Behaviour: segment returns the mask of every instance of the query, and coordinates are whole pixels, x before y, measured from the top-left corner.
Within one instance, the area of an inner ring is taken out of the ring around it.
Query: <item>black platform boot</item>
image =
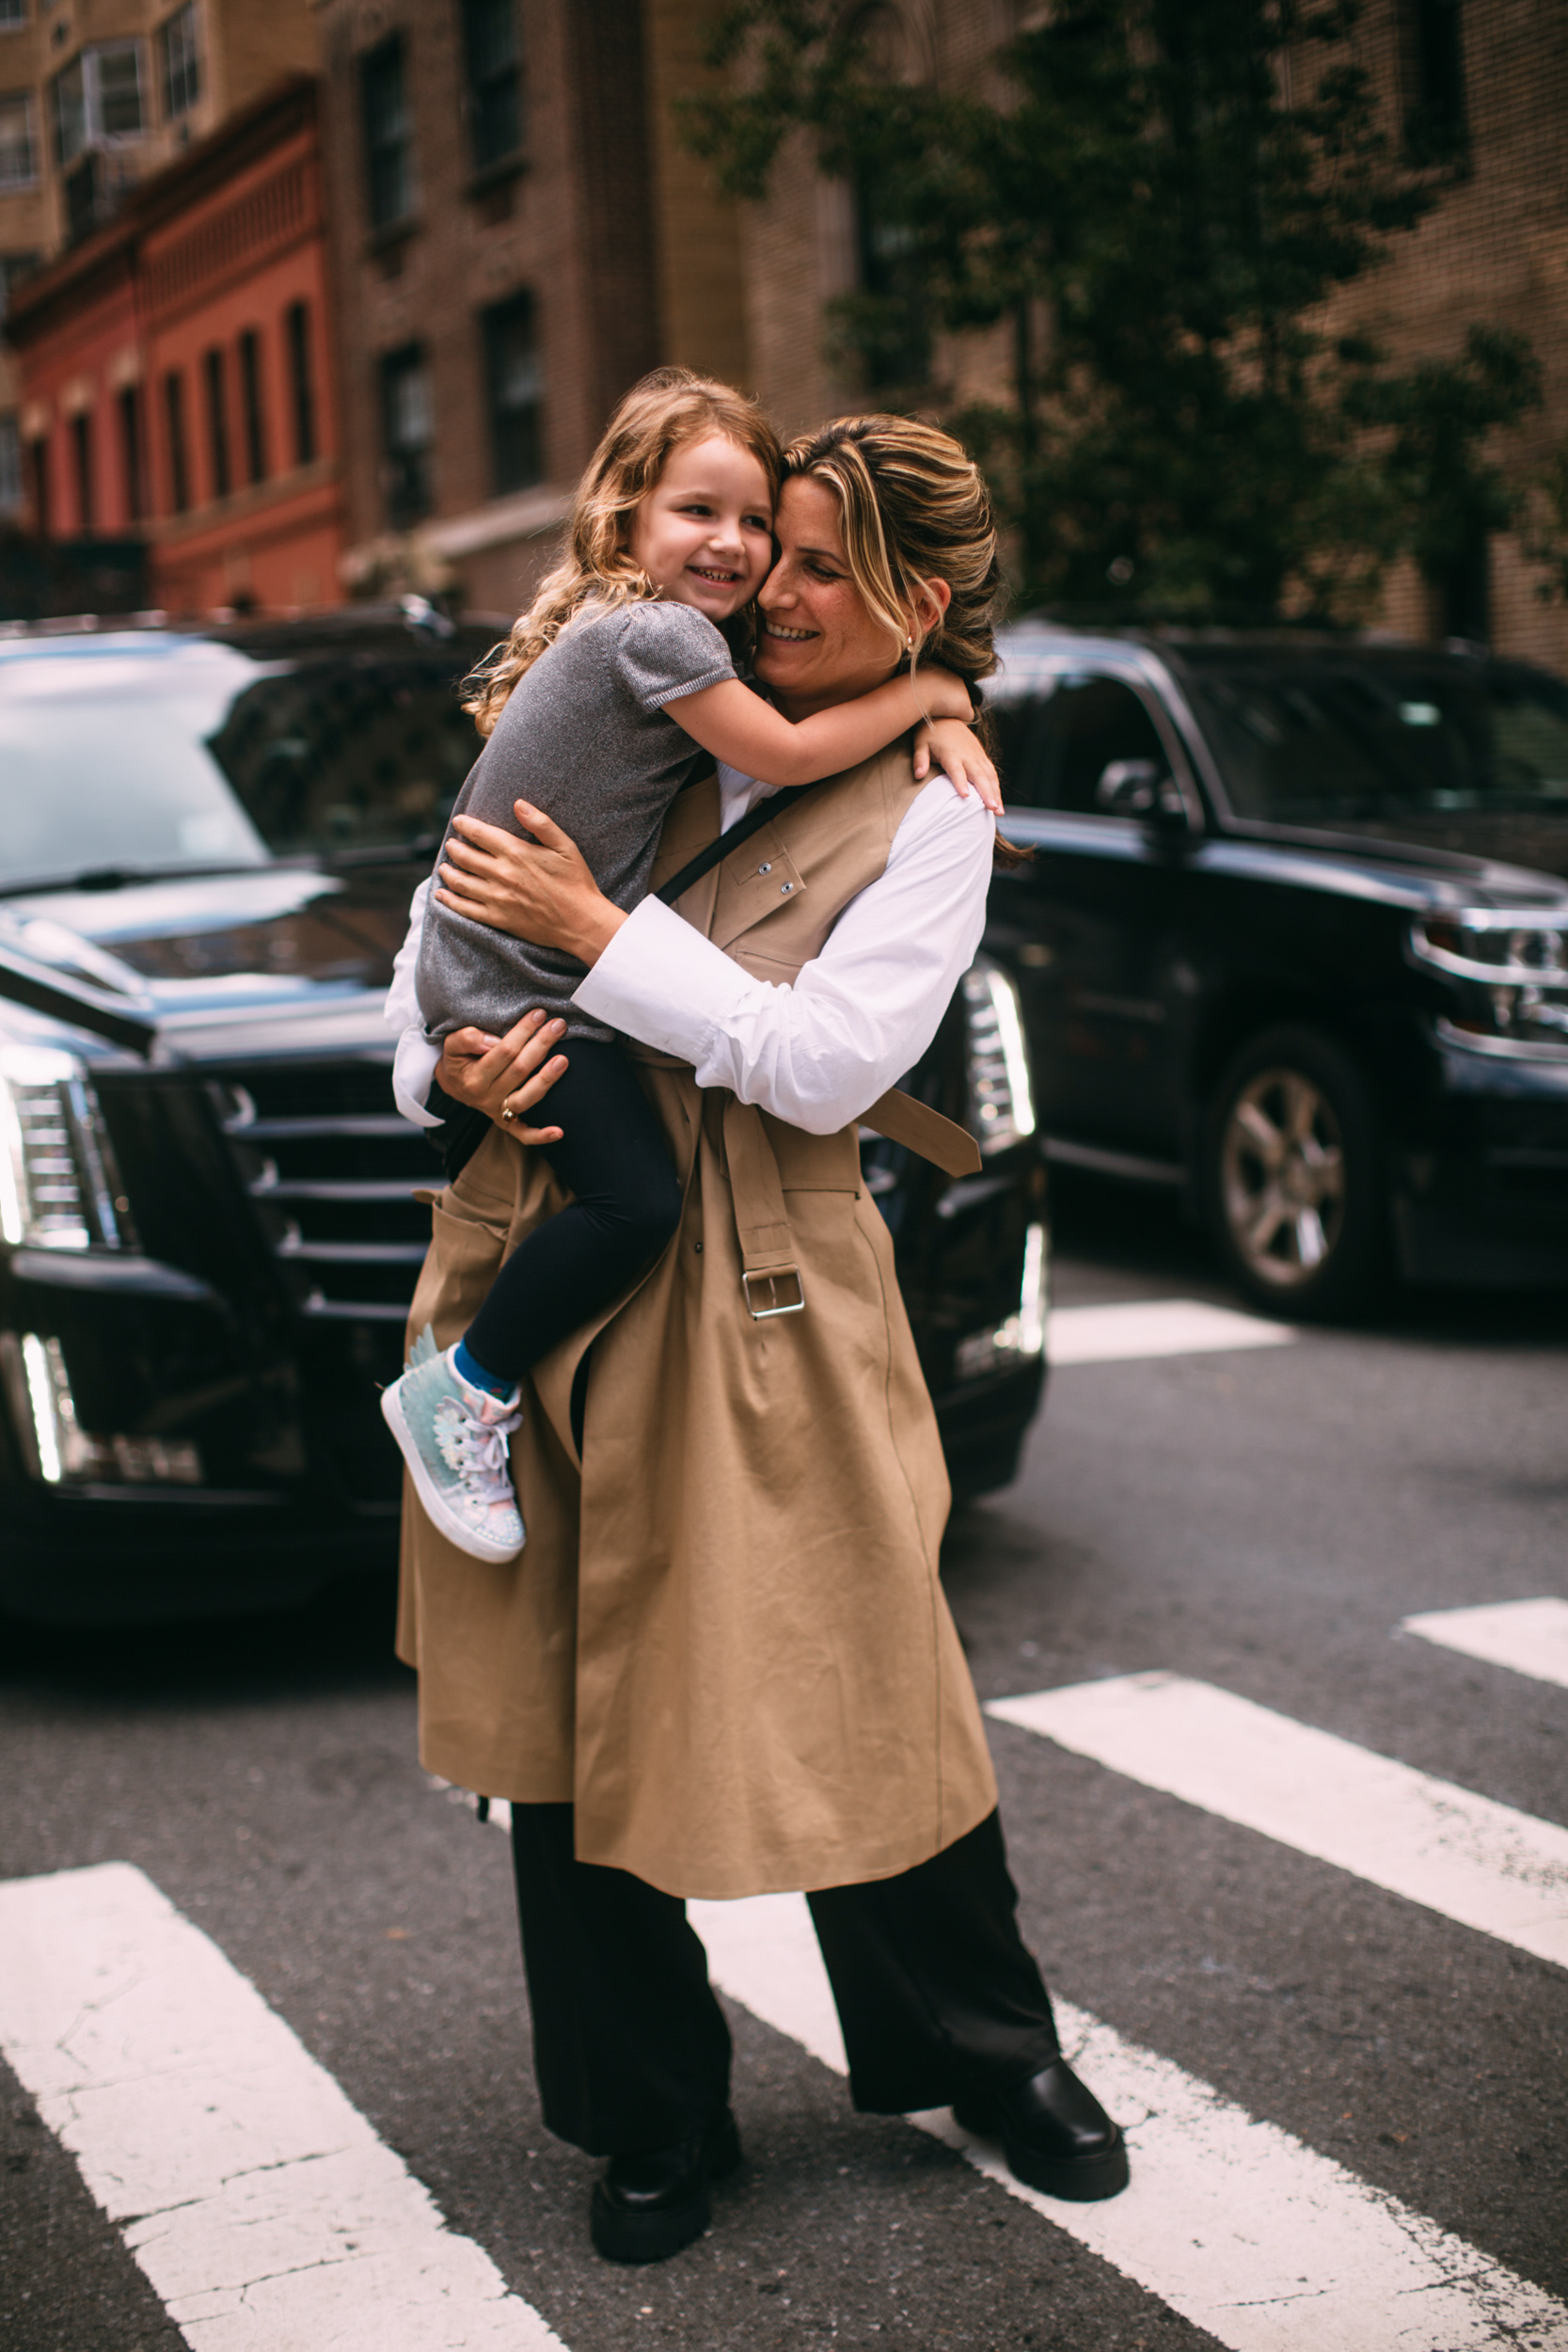
[[[695,2126],[680,2141],[662,2149],[611,2156],[593,2193],[590,2232],[594,2249],[605,2259],[628,2264],[648,2264],[667,2259],[701,2235],[710,2221],[709,2183],[731,2175],[741,2163],[741,2149],[733,2115],[726,2108],[705,2124]]]
[[[953,2103],[956,2121],[978,2137],[1001,2140],[1013,2176],[1044,2193],[1077,2202],[1109,2199],[1126,2186],[1129,2179],[1128,2154],[1121,2131],[1063,2058],[1058,2058],[1033,2076],[999,2089],[980,2089]]]

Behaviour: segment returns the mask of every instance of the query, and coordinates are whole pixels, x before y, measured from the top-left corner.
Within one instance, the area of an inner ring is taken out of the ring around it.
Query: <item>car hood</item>
[[[410,896],[428,867],[403,862],[346,875],[284,866],[229,875],[176,878],[105,890],[58,892],[0,900],[0,993],[25,995],[6,982],[5,971],[49,975],[81,1006],[84,1026],[103,1027],[91,1014],[117,1009],[154,1032],[163,1046],[204,1059],[214,1051],[299,1049],[303,1031],[374,1036],[396,952],[406,932]]]
[[[1319,828],[1232,824],[1210,838],[1207,853],[1222,865],[1259,870],[1303,884],[1402,905],[1457,910],[1467,904],[1568,910],[1568,821],[1465,816],[1345,820]]]
[[[1568,880],[1568,815],[1468,811],[1337,822],[1333,831],[1349,844],[1386,844],[1443,852],[1465,860],[1530,870]]]

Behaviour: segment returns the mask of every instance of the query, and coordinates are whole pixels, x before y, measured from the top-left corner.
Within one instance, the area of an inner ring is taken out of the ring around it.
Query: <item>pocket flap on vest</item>
[[[752,836],[721,866],[725,883],[721,911],[723,922],[713,929],[714,943],[723,948],[774,913],[791,906],[806,893],[807,885],[788,850],[783,845],[775,828],[768,825]]]

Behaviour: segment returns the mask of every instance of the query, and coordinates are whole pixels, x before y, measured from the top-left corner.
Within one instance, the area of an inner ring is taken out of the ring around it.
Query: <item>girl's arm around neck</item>
[[[927,717],[965,720],[971,715],[968,690],[950,673],[936,667],[920,672],[917,678],[899,676],[851,701],[823,710],[797,723],[791,722],[737,681],[726,681],[665,704],[669,714],[704,750],[740,772],[780,787],[797,786],[835,775],[869,758]]]

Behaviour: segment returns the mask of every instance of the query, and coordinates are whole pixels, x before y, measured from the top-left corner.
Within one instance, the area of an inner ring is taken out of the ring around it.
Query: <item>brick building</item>
[[[1354,45],[1382,99],[1386,131],[1430,153],[1445,193],[1414,234],[1396,240],[1390,262],[1347,290],[1335,307],[1334,325],[1369,330],[1400,360],[1457,357],[1473,322],[1521,329],[1530,337],[1543,370],[1544,405],[1497,453],[1520,478],[1568,445],[1568,14],[1558,0],[1369,0]],[[1388,581],[1385,618],[1412,637],[1488,634],[1495,644],[1568,673],[1568,606],[1537,596],[1542,574],[1528,564],[1517,537],[1505,534],[1473,549],[1463,577],[1433,585],[1406,568]]]
[[[35,270],[111,220],[129,190],[287,74],[314,69],[317,40],[307,0],[0,0],[0,329],[4,329],[10,293]],[[26,502],[19,381],[13,356],[0,339],[0,520],[17,515]]]
[[[68,545],[120,538],[148,546],[152,600],[175,612],[250,605],[277,609],[338,601],[342,544],[333,347],[328,333],[315,82],[301,77],[279,85],[126,197],[116,217],[29,280],[15,296],[9,326],[23,379],[21,410],[30,519],[42,537]]]
[[[711,368],[758,392],[786,433],[852,405],[864,395],[826,356],[822,306],[858,284],[864,248],[848,188],[819,175],[803,138],[787,148],[763,207],[726,205],[676,138],[671,102],[703,81],[702,40],[715,0],[323,0],[330,214],[343,337],[350,564],[361,583],[451,579],[471,603],[514,610],[548,556],[563,500],[615,396],[644,366],[671,358]],[[1521,473],[1568,440],[1568,24],[1558,0],[1366,0],[1354,51],[1372,77],[1391,139],[1429,153],[1444,193],[1434,213],[1338,304],[1336,322],[1372,329],[1398,358],[1456,355],[1472,322],[1525,326],[1544,365],[1545,406],[1500,453]],[[1497,644],[1568,667],[1568,612],[1535,596],[1539,576],[1507,537],[1475,550],[1465,582],[1433,585],[1406,571],[1389,580],[1385,618],[1415,636],[1486,626]],[[869,13],[884,72],[959,86],[981,79],[997,46],[1039,16],[1038,0],[880,0]],[[938,345],[936,394],[967,398],[1005,384],[1002,346],[981,335]]]
[[[675,141],[669,100],[700,73],[701,9],[668,0],[323,0],[325,148],[341,342],[351,575],[362,589],[403,578],[419,587],[452,578],[471,605],[515,611],[552,550],[564,501],[618,394],[651,364],[673,357],[744,381],[752,371],[741,300],[741,223]]]

